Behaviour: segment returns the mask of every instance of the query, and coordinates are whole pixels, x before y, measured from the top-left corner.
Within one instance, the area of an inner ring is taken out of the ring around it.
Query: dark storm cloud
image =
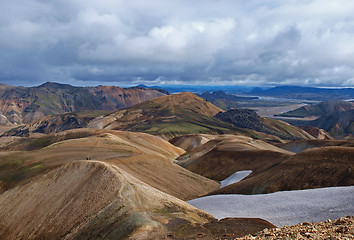
[[[282,1],[278,0],[260,1],[252,0],[247,2],[230,0],[163,1],[159,0],[143,1],[104,0],[100,1],[80,0],[43,1],[38,0],[2,0],[0,14],[0,82],[11,84],[33,85],[48,81],[85,85],[108,84],[124,85],[144,83],[149,84],[230,84],[253,85],[303,84],[314,86],[354,86],[354,2],[350,0],[316,0]]]

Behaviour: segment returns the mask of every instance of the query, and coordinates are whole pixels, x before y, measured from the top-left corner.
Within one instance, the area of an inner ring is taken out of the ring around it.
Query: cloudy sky
[[[197,0],[20,0],[0,0],[0,83],[29,86],[51,81],[83,86],[100,84],[124,86],[140,84],[157,85],[161,84],[236,85],[258,86],[295,85],[341,87],[354,87],[354,0]]]

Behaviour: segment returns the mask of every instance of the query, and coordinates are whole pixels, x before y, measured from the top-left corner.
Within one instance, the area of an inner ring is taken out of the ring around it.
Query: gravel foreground
[[[330,240],[344,239],[345,240],[354,239],[354,216],[348,216],[335,220],[331,221],[329,219],[323,222],[315,223],[310,223],[306,222],[292,226],[285,226],[282,228],[265,229],[260,232],[242,237],[243,238],[235,238],[238,239],[250,240],[267,239],[285,239],[283,240],[292,239],[332,239]]]

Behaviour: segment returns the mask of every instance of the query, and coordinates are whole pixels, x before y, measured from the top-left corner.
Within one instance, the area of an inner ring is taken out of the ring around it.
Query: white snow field
[[[323,221],[329,219],[335,219],[350,215],[354,215],[354,185],[347,187],[335,187],[315,189],[290,191],[283,191],[269,194],[249,195],[234,194],[216,195],[208,196],[188,201],[188,203],[211,214],[218,219],[229,217],[261,218],[267,220],[277,226],[282,227],[286,225],[293,225],[304,222],[314,222]]]
[[[236,172],[227,178],[220,182],[221,183],[221,187],[224,187],[240,181],[252,173],[252,170],[242,170],[244,171],[240,171]]]

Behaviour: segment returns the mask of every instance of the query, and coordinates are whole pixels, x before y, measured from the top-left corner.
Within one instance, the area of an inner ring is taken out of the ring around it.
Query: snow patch
[[[244,171],[240,171],[236,172],[227,178],[220,182],[221,183],[221,187],[224,187],[240,181],[252,173],[252,170],[242,170]]]
[[[350,215],[354,215],[354,185],[347,187],[335,187],[305,190],[283,191],[269,194],[249,195],[234,194],[222,195],[216,195],[208,196],[188,201],[188,203],[211,214],[218,219],[229,217],[237,217],[260,218],[267,220],[279,227],[287,225],[293,225],[304,222],[314,222],[323,221],[329,219],[335,219]]]

